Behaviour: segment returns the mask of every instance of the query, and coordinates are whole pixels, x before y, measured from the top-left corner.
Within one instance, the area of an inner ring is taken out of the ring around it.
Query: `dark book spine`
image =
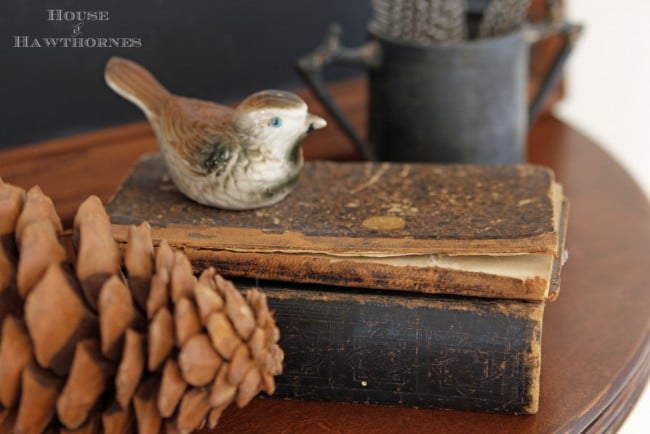
[[[544,304],[538,303],[422,295],[354,291],[312,287],[306,288],[265,285],[261,288],[266,292],[281,332],[280,343],[285,352],[285,370],[277,380],[277,397],[317,400],[515,413],[536,413],[539,387],[541,323]]]

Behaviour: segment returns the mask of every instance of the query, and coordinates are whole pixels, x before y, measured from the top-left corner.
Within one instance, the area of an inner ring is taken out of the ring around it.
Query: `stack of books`
[[[277,395],[291,398],[534,414],[538,409],[543,313],[546,302],[558,297],[568,206],[566,198],[550,170],[534,165],[497,166],[315,162],[306,164],[295,190],[283,201],[271,207],[248,211],[225,211],[199,205],[183,197],[174,187],[159,155],[141,159],[108,206],[116,240],[125,242],[129,225],[150,221],[155,242],[165,238],[172,246],[183,249],[198,270],[212,265],[224,276],[239,279],[239,286],[257,286],[267,294],[281,333],[280,345],[286,353],[284,373],[278,379]]]

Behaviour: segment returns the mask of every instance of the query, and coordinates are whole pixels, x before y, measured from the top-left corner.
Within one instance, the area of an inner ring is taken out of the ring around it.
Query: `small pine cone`
[[[109,219],[99,199],[91,196],[80,207],[74,222],[74,258],[68,258],[61,242],[62,226],[50,199],[36,186],[27,192],[0,182],[0,387],[0,433],[86,432],[91,433],[187,433],[202,427],[215,427],[223,410],[233,402],[241,409],[261,391],[272,394],[275,388],[273,376],[282,372],[283,353],[278,345],[279,333],[264,294],[253,288],[243,294],[209,267],[196,278],[185,254],[172,250],[164,240],[155,251],[148,223],[131,228],[123,259],[111,235]]]

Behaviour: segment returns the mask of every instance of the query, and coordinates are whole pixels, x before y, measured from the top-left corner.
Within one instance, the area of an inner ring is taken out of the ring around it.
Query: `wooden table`
[[[529,155],[532,162],[553,167],[571,202],[567,246],[571,258],[563,271],[561,298],[547,306],[543,334],[540,410],[536,416],[520,416],[329,403],[258,399],[242,410],[229,408],[219,425],[219,432],[253,433],[258,432],[304,433],[311,432],[409,432],[556,432],[603,431],[620,425],[640,393],[650,371],[650,209],[648,201],[624,170],[591,141],[554,117],[545,116],[534,125],[529,136]],[[25,187],[38,184],[52,197],[65,222],[69,225],[76,207],[87,195],[96,194],[107,201],[139,155],[156,150],[155,140],[147,123],[137,123],[0,152],[0,174],[6,181]],[[353,148],[336,127],[332,126],[309,137],[304,151],[308,158],[355,159]],[[334,94],[361,130],[365,123],[365,86],[358,80],[334,85]],[[324,110],[308,95],[303,93],[314,112],[322,114]]]

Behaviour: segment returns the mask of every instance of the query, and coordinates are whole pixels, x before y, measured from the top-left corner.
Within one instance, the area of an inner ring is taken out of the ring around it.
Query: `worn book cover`
[[[263,282],[259,286],[267,296],[281,333],[280,344],[285,352],[284,373],[276,379],[278,397],[311,400],[318,400],[526,414],[536,413],[539,405],[542,325],[544,303],[442,295],[392,292]]]
[[[183,197],[171,182],[159,156],[142,159],[108,206],[117,240],[125,241],[129,225],[148,219],[156,239],[167,239],[172,246],[182,248],[197,266],[214,265],[221,272],[229,276],[364,288],[404,290],[420,292],[528,300],[544,300],[553,295],[553,281],[559,272],[561,257],[558,253],[560,216],[565,205],[561,187],[548,169],[534,165],[492,166],[315,162],[306,164],[296,188],[285,200],[273,206],[252,211],[225,211],[199,205]]]

